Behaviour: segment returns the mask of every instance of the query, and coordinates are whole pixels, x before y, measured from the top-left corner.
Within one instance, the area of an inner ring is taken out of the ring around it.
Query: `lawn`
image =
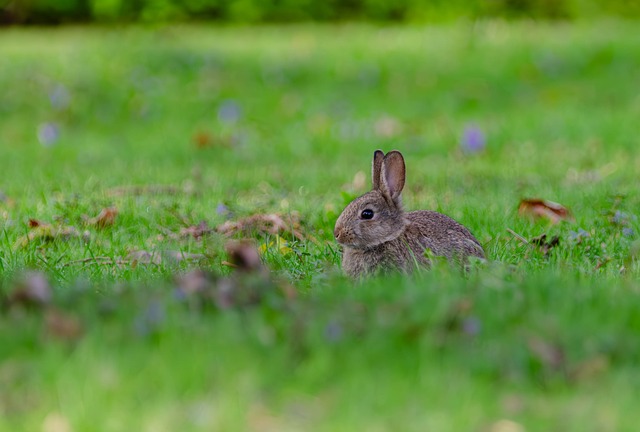
[[[382,27],[354,25],[237,28],[205,26],[3,29],[0,38],[0,431],[344,430],[521,431],[621,431],[637,429],[636,405],[640,394],[640,255],[638,119],[640,115],[640,35],[634,22],[604,21],[572,24],[482,22],[430,27]],[[338,214],[350,200],[368,189],[371,157],[377,148],[402,150],[407,164],[406,208],[439,210],[468,226],[484,246],[489,259],[464,274],[442,263],[411,276],[389,274],[354,283],[340,273],[340,251],[331,234]],[[563,204],[573,216],[559,223],[520,216],[518,206],[522,198],[541,198]],[[251,238],[265,267],[252,273],[236,269],[225,246],[240,238]],[[253,226],[235,232],[250,217],[282,221],[279,233]],[[531,241],[543,234],[560,242],[547,249]]]

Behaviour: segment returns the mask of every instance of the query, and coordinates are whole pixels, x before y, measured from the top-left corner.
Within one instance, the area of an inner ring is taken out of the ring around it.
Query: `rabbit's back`
[[[409,222],[405,236],[418,240],[421,245],[426,249],[430,249],[435,255],[447,257],[449,259],[456,258],[463,259],[468,256],[485,257],[483,249],[479,242],[466,227],[446,215],[433,211],[422,210],[405,213]]]

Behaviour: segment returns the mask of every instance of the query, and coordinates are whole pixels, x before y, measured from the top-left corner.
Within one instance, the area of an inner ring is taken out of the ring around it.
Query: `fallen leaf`
[[[551,221],[551,223],[557,223],[563,220],[573,220],[573,216],[569,210],[560,204],[554,202],[541,199],[522,199],[518,208],[518,213],[522,216],[527,216],[534,219],[541,218],[545,218]]]
[[[215,147],[231,147],[233,143],[233,137],[228,135],[213,135],[206,131],[202,131],[194,134],[192,138],[192,141],[198,149],[201,149]]]
[[[27,306],[42,306],[50,303],[52,295],[51,292],[51,287],[45,275],[41,272],[34,271],[32,272],[28,272],[16,283],[16,288],[9,297],[9,303],[13,305],[17,304]]]
[[[542,251],[545,256],[548,256],[551,249],[559,245],[560,240],[559,236],[555,235],[551,239],[547,241],[547,234],[542,234],[542,235],[535,237],[530,240],[530,243],[535,245]]]
[[[38,227],[44,225],[48,225],[36,219],[29,219],[29,220],[28,224],[29,228],[33,228]]]
[[[47,310],[45,317],[45,327],[47,334],[57,339],[65,341],[73,341],[79,339],[83,333],[83,328],[81,323],[77,317],[52,308]]]
[[[56,240],[68,240],[74,238],[83,238],[88,239],[88,233],[81,234],[75,227],[69,226],[56,226],[33,219],[30,219],[28,223],[30,230],[26,235],[19,238],[14,245],[14,249],[23,248],[27,246],[30,242],[38,240],[46,242],[50,242]]]
[[[101,229],[113,225],[118,214],[117,208],[113,207],[108,207],[110,208],[105,208],[95,217],[88,220],[87,224]]]
[[[196,146],[196,147],[201,148],[205,148],[211,146],[212,139],[210,133],[209,133],[205,131],[200,131],[193,135],[192,140]]]
[[[287,233],[299,239],[303,239],[300,229],[300,223],[298,214],[294,212],[284,217],[279,214],[260,214],[254,215],[235,221],[228,221],[217,227],[217,232],[226,236],[230,236],[239,232],[247,235],[256,234],[263,234],[280,235]]]
[[[247,240],[241,241],[231,241],[226,243],[225,248],[230,260],[230,263],[235,267],[242,271],[249,272],[258,271],[263,269],[263,265],[258,251],[255,247],[253,243]]]
[[[180,235],[184,237],[192,237],[196,239],[199,239],[204,236],[209,234],[213,231],[208,225],[205,221],[201,221],[198,225],[194,226],[190,226],[185,228],[181,228]]]

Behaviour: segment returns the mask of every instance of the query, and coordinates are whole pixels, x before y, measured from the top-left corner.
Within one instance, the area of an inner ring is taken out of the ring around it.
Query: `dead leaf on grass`
[[[206,221],[202,221],[197,225],[193,226],[189,226],[185,228],[180,228],[180,236],[185,237],[192,237],[196,239],[200,239],[200,238],[213,232],[213,229],[209,227]]]
[[[547,234],[542,234],[542,235],[535,237],[530,240],[530,243],[535,245],[543,252],[544,256],[548,256],[551,249],[559,245],[560,237],[556,235],[549,240],[547,240]]]
[[[233,143],[233,136],[218,135],[214,135],[209,132],[205,131],[201,131],[196,133],[192,137],[192,141],[198,149],[202,149],[216,147],[231,147]]]
[[[287,233],[301,240],[304,238],[300,230],[300,222],[298,213],[294,212],[285,216],[276,213],[270,214],[260,214],[254,215],[235,221],[228,221],[217,227],[217,232],[226,236],[230,236],[239,233],[250,235],[256,233],[260,234],[281,235]]]
[[[115,223],[116,218],[118,214],[118,209],[114,207],[104,208],[96,217],[87,220],[87,225],[94,226],[100,229],[111,226]]]
[[[30,242],[38,240],[46,242],[50,242],[56,240],[69,240],[73,238],[81,238],[88,240],[90,234],[87,232],[81,234],[75,227],[69,226],[57,226],[34,219],[30,219],[28,223],[30,230],[27,234],[19,238],[14,245],[14,249],[23,248],[27,246]]]
[[[34,228],[45,225],[50,225],[38,220],[30,218],[28,222],[29,229],[30,228]]]
[[[546,218],[554,224],[564,220],[572,220],[574,219],[570,211],[559,203],[536,198],[534,199],[522,199],[518,208],[518,213],[522,216],[530,217],[531,219]]]
[[[229,256],[230,264],[234,267],[241,271],[251,272],[264,270],[260,255],[254,244],[248,240],[243,240],[239,241],[231,241],[226,243],[225,246],[226,251]]]

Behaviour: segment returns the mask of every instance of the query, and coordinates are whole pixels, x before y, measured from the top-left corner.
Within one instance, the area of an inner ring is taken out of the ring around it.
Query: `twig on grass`
[[[533,246],[528,240],[517,233],[511,229],[510,228],[506,228],[506,230],[522,243],[531,247],[533,247]]]
[[[126,260],[118,259],[114,259],[110,257],[102,256],[97,257],[92,257],[76,260],[66,262],[62,264],[62,267],[65,267],[78,264],[84,264],[89,263],[103,265],[125,265],[130,263]]]

